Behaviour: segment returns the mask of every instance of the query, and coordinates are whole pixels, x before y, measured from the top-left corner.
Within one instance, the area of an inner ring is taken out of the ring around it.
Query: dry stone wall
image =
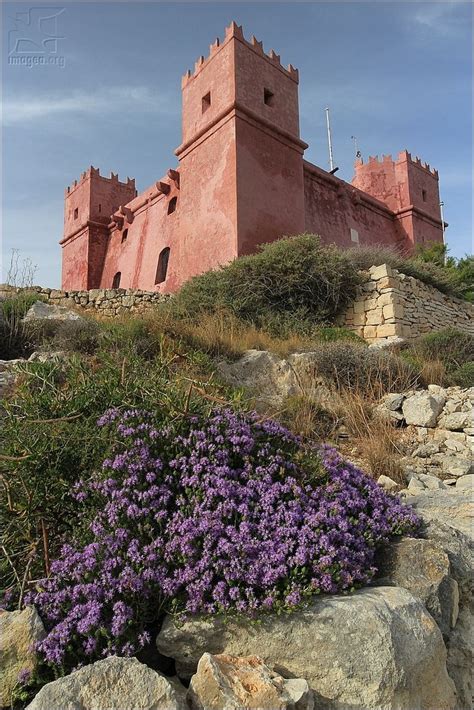
[[[358,296],[353,304],[348,310],[341,322],[369,342],[396,338],[413,339],[425,333],[449,327],[454,327],[474,335],[474,305],[445,294],[435,288],[385,265],[370,267],[367,280],[360,288]]]
[[[169,297],[159,293],[133,289],[97,289],[81,291],[66,291],[35,286],[27,288],[16,288],[6,285],[0,285],[0,299],[22,292],[37,293],[42,300],[49,304],[83,309],[96,312],[104,317],[112,317],[127,313],[141,313],[153,307]]]

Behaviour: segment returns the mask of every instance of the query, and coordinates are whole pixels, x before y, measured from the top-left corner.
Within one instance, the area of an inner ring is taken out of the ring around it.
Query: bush
[[[283,337],[293,332],[310,334],[317,325],[329,323],[351,303],[355,295],[360,278],[343,252],[332,246],[323,246],[317,236],[304,234],[300,236],[281,240],[265,245],[258,254],[240,258],[217,271],[213,271],[191,279],[169,303],[168,307],[174,315],[179,317],[198,318],[201,314],[223,310],[229,311],[244,321]]]
[[[38,294],[25,291],[19,293],[6,298],[0,301],[0,359],[12,359],[27,356],[31,353],[32,348],[28,334],[25,325],[22,320],[30,308],[36,301],[41,300]]]
[[[367,270],[372,266],[387,264],[405,274],[413,277],[429,285],[433,286],[442,292],[456,297],[463,298],[467,291],[465,275],[461,277],[455,270],[445,267],[434,261],[424,260],[419,254],[412,257],[404,256],[394,249],[382,246],[363,246],[346,250],[347,257],[357,270]]]
[[[474,361],[469,361],[471,362],[466,362],[458,368],[453,371],[451,377],[453,384],[459,386],[463,388],[467,388],[474,387]]]
[[[232,397],[230,390],[225,390],[216,384],[208,385],[211,370],[203,357],[188,350],[185,357],[176,354],[176,348],[168,342],[162,344],[162,350],[151,361],[135,353],[131,333],[135,328],[122,329],[115,323],[112,329],[106,326],[101,336],[105,346],[92,357],[71,355],[61,362],[31,363],[22,366],[12,397],[2,403],[2,425],[0,429],[0,489],[1,545],[10,552],[0,560],[2,588],[13,588],[16,598],[21,597],[29,579],[37,579],[49,571],[49,561],[57,554],[63,535],[70,535],[77,522],[77,504],[71,497],[71,488],[81,475],[87,476],[99,465],[108,441],[108,431],[96,426],[96,420],[104,410],[111,406],[149,406],[158,408],[163,423],[186,413],[210,409],[205,390],[216,396]]]
[[[407,352],[410,352],[421,360],[438,360],[444,364],[448,372],[452,371],[456,369],[467,362],[474,360],[474,336],[454,328],[449,328],[438,331],[429,333],[418,338],[410,346]]]
[[[37,347],[42,347],[46,346],[51,349],[92,355],[99,347],[101,328],[97,322],[91,319],[82,318],[77,320],[45,319],[38,319],[25,324],[25,328],[29,341]]]
[[[402,391],[408,389],[416,384],[418,374],[416,370],[411,364],[400,357],[388,351],[368,348],[364,345],[347,341],[336,341],[314,346],[312,350],[313,364],[316,374],[321,376],[341,390],[349,390],[363,394],[371,399],[377,399],[386,392]]]
[[[412,511],[387,494],[362,472],[327,448],[311,454],[302,450],[298,439],[273,420],[260,421],[256,415],[238,415],[224,408],[206,417],[195,417],[159,429],[153,416],[145,412],[112,410],[103,416],[99,424],[112,427],[117,447],[103,464],[101,476],[77,487],[77,498],[97,512],[92,522],[89,544],[64,546],[61,557],[53,564],[51,578],[42,581],[29,600],[37,606],[50,631],[39,647],[48,663],[61,664],[64,669],[111,654],[132,655],[149,642],[146,623],[157,619],[162,609],[189,614],[240,613],[253,614],[258,610],[292,609],[313,594],[349,590],[368,582],[374,574],[374,550],[393,535],[417,531],[418,520]]]

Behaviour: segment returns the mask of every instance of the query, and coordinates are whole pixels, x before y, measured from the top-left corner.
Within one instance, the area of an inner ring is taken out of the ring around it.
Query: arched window
[[[162,283],[166,280],[167,273],[170,253],[170,248],[166,246],[161,252],[159,256],[158,262],[155,279],[155,285]]]
[[[122,272],[117,272],[114,276],[112,284],[112,288],[114,289],[118,289],[120,287],[121,273]]]
[[[174,196],[169,200],[167,212],[168,215],[172,214],[176,209],[177,205],[177,196]]]
[[[128,236],[128,228],[127,228],[123,230],[121,239],[121,243],[125,242]]]

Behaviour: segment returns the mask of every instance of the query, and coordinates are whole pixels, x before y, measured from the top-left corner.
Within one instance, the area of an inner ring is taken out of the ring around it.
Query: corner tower
[[[414,249],[417,245],[443,241],[438,179],[438,172],[417,158],[413,159],[408,151],[400,151],[395,162],[390,155],[383,156],[381,162],[377,157],[369,157],[368,163],[364,164],[360,159],[355,165],[355,176],[352,181],[353,185],[383,202],[395,213],[399,233],[409,251]]]
[[[248,41],[244,38],[242,29],[233,22],[226,30],[225,39],[211,44],[208,58],[199,57],[192,74],[189,70],[182,80],[183,113],[182,118],[183,142],[176,152],[180,162],[181,192],[182,263],[189,276],[227,262],[239,255],[253,252],[259,244],[304,230],[304,195],[302,154],[307,145],[299,139],[298,72],[291,65],[285,69],[273,50],[266,54],[261,43],[254,38]]]
[[[65,190],[64,232],[61,244],[63,250],[62,259],[62,288],[69,290],[83,290],[100,287],[101,278],[108,244],[108,226],[111,216],[121,205],[125,205],[136,196],[135,181],[131,179],[121,183],[113,172],[109,178],[101,176],[99,170],[91,166],[81,177]]]

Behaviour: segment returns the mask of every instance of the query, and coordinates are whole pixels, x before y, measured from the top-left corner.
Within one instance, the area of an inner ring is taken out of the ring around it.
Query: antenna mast
[[[354,147],[354,151],[355,159],[360,159],[362,156],[361,152],[358,148],[357,137],[353,135],[351,137],[352,141],[353,139]]]
[[[330,172],[334,171],[334,163],[333,156],[332,143],[330,123],[329,109],[328,106],[325,110],[326,112],[327,134],[328,139],[329,159]]]

